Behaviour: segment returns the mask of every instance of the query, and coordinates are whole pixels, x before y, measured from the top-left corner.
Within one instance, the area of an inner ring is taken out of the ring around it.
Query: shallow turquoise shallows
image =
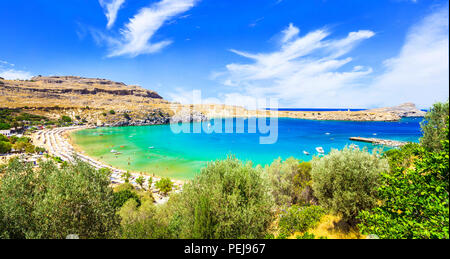
[[[349,137],[372,137],[413,142],[417,142],[421,136],[420,126],[421,118],[412,118],[404,119],[399,122],[355,122],[333,121],[320,121],[280,118],[278,122],[278,139],[276,143],[267,145],[260,144],[260,136],[265,136],[269,134],[253,133],[248,133],[248,120],[244,125],[246,133],[236,133],[236,122],[232,128],[234,133],[180,133],[173,133],[169,125],[105,128],[90,129],[74,132],[71,136],[74,143],[88,155],[115,167],[136,172],[141,172],[178,179],[191,179],[210,161],[226,158],[228,154],[233,154],[242,160],[251,160],[255,164],[267,165],[279,157],[283,159],[294,157],[306,161],[311,160],[314,155],[318,155],[315,147],[322,147],[326,154],[332,149],[341,149],[347,145],[356,144],[361,148],[366,147],[371,150],[375,147],[370,144],[349,141]],[[213,120],[205,123],[204,128],[208,129],[208,123],[213,127],[219,120]],[[201,124],[188,125],[192,128]]]

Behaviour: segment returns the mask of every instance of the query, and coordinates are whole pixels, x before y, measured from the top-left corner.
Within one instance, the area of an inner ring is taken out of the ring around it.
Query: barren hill
[[[25,106],[32,107],[68,107],[75,108],[79,107],[112,108],[118,107],[125,108],[128,106],[152,105],[157,104],[168,103],[159,95],[153,91],[147,90],[138,86],[129,86],[125,84],[103,79],[96,79],[71,76],[54,76],[50,77],[34,77],[30,80],[25,81],[9,80],[0,80],[0,97],[2,107],[21,107]]]

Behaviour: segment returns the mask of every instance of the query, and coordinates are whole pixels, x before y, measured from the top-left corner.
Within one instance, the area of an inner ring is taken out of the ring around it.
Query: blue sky
[[[40,0],[0,0],[0,76],[9,79],[30,77],[34,75],[73,75],[108,79],[141,86],[158,92],[167,99],[187,103],[192,102],[192,90],[200,90],[205,102],[247,105],[255,98],[277,97],[280,107],[345,107],[364,108],[413,102],[424,109],[436,101],[448,100],[449,68],[448,37],[448,1],[434,0],[369,0],[365,1],[315,0],[306,1],[294,0],[66,0],[62,1]]]

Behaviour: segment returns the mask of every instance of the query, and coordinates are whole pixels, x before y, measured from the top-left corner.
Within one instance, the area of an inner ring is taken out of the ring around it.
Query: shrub
[[[8,123],[6,123],[0,122],[0,130],[7,130],[11,128],[11,125]]]
[[[320,205],[333,212],[342,216],[343,220],[349,223],[354,224],[359,211],[372,208],[375,204],[376,200],[376,190],[379,185],[380,174],[389,171],[389,166],[387,160],[378,158],[377,153],[371,154],[364,150],[362,151],[353,148],[345,147],[342,151],[332,150],[330,154],[321,158],[315,157],[312,161],[312,177],[314,194],[318,199]]]
[[[130,190],[126,189],[128,190],[123,190],[116,192],[114,192],[114,199],[113,204],[114,208],[118,209],[122,207],[128,200],[132,199],[136,201],[138,207],[139,206],[141,205],[141,202],[138,195],[134,192]]]
[[[402,168],[401,164],[394,166],[389,174],[382,174],[382,185],[378,191],[378,197],[381,201],[380,206],[360,213],[361,223],[359,227],[364,234],[375,234],[381,238],[397,239],[402,238],[444,238],[449,239],[449,143],[448,136],[449,128],[447,119],[446,127],[443,131],[447,138],[441,141],[441,151],[431,152],[425,148],[416,145],[414,164],[408,168]],[[403,149],[399,152],[411,153],[408,149]]]
[[[232,156],[225,160],[209,163],[193,181],[184,185],[184,191],[177,196],[171,198],[173,210],[180,221],[180,238],[211,239],[246,238],[263,238],[267,233],[268,227],[272,224],[274,217],[274,203],[269,191],[269,184],[260,167],[254,169],[251,163],[244,164]]]
[[[69,116],[65,116],[65,115],[61,117],[61,120],[66,123],[68,123],[72,122],[72,120]]]
[[[126,183],[129,183],[130,181],[131,175],[132,174],[128,172],[130,171],[125,171],[127,172],[123,172],[121,176],[123,181]]]
[[[279,222],[279,226],[282,233],[291,234],[295,232],[304,232],[311,228],[314,228],[320,220],[323,215],[325,215],[325,211],[322,207],[318,206],[308,206],[302,207],[295,205],[288,209],[285,213],[281,214]]]
[[[162,178],[157,182],[155,183],[155,187],[159,189],[161,193],[165,194],[165,195],[169,193],[172,189],[173,188],[173,184],[171,180],[168,178]]]
[[[311,164],[307,162],[300,163],[300,161],[294,158],[290,158],[283,162],[281,159],[276,160],[269,166],[265,168],[270,180],[272,192],[276,203],[279,207],[288,207],[294,204],[309,204],[314,202],[315,198],[313,197],[311,185]]]
[[[60,169],[52,162],[40,163],[39,168],[35,170],[28,164],[15,159],[10,162],[0,186],[0,228],[3,232],[2,236],[15,239],[32,238],[64,238],[70,234],[77,234],[81,238],[103,238],[110,237],[118,227],[118,218],[112,205],[113,199],[113,194],[108,177],[100,174],[92,167],[86,163],[79,162]]]
[[[76,120],[81,120],[81,118],[78,114],[76,117],[75,115]]]
[[[0,134],[0,141],[7,142],[11,141],[8,139],[8,137],[4,136],[6,135]]]
[[[125,119],[130,120],[131,120],[131,118],[129,114],[128,113],[124,113],[123,115]]]
[[[134,199],[131,199],[125,203],[118,213],[120,215],[121,219],[120,237],[128,239],[155,239],[170,238],[177,234],[172,231],[172,230],[165,220],[165,217],[160,213],[158,208],[150,201],[144,201],[140,207]]]
[[[413,164],[414,160],[419,154],[418,152],[420,145],[416,143],[410,143],[400,148],[402,149],[392,149],[385,152],[384,151],[383,157],[384,157],[388,160],[390,171],[396,170],[401,170],[403,171],[410,167]]]
[[[0,154],[10,153],[12,148],[12,147],[11,143],[3,141],[0,141]]]
[[[109,112],[112,116],[113,115],[116,113],[114,110],[110,110]]]
[[[301,235],[297,235],[296,238],[297,239],[314,239],[316,238],[314,234],[306,232]]]
[[[430,151],[441,151],[442,149],[441,141],[446,139],[447,137],[444,130],[446,124],[448,124],[449,116],[449,100],[445,103],[437,103],[433,105],[429,112],[425,115],[424,120],[421,125],[423,136],[420,140],[421,145]]]

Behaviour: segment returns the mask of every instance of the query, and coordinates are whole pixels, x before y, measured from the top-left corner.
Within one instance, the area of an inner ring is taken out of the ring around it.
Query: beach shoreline
[[[33,133],[31,138],[34,145],[45,148],[50,155],[58,157],[67,162],[73,162],[78,159],[89,164],[97,169],[105,168],[111,170],[110,180],[113,185],[118,185],[126,182],[122,179],[122,174],[128,171],[114,167],[85,154],[84,150],[75,144],[71,138],[71,134],[76,131],[88,129],[94,127],[84,125],[82,126],[78,126],[44,129]],[[141,176],[145,179],[144,188],[149,189],[153,193],[156,203],[163,203],[167,201],[168,197],[159,195],[155,183],[161,179],[161,177],[138,173],[129,171],[130,175],[130,183],[137,188],[142,188],[136,181],[137,178]],[[182,190],[182,187],[185,183],[185,181],[170,178],[175,186],[174,191],[178,192]],[[152,185],[148,187],[148,181],[151,176],[152,179]]]

